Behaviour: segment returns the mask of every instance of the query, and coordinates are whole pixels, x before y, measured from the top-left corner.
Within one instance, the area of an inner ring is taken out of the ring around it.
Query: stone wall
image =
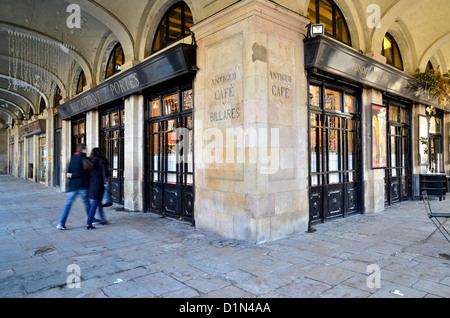
[[[308,20],[300,15],[269,1],[242,1],[193,27],[198,43],[197,57],[199,69],[195,82],[195,174],[196,178],[195,197],[195,221],[198,228],[214,232],[224,236],[258,242],[269,241],[307,230],[308,224],[307,168],[308,156],[307,128],[308,122],[306,99],[306,78],[304,70],[303,35]]]

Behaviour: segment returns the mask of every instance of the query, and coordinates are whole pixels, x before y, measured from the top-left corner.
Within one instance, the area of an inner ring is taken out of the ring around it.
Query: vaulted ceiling
[[[102,81],[101,73],[104,62],[104,53],[111,41],[121,42],[125,52],[126,62],[135,65],[149,56],[149,47],[158,24],[165,11],[179,0],[38,0],[0,0],[0,130],[13,120],[17,122],[31,114],[37,114],[47,107],[53,96],[53,92],[46,91],[41,87],[34,87],[34,83],[30,83],[30,74],[46,73],[60,88],[64,98],[71,98],[74,93],[74,79],[77,69],[81,69],[85,72],[89,86],[95,85]],[[450,0],[334,0],[344,15],[350,30],[353,47],[358,50],[380,53],[383,36],[387,31],[395,37],[402,53],[405,64],[405,72],[410,75],[419,67],[423,72],[429,60],[444,72],[450,70],[450,24],[448,20],[450,13]],[[45,48],[35,49],[34,55],[21,54],[19,50],[24,51],[33,49],[33,44],[29,45],[25,39],[21,45],[11,42],[18,39],[11,34],[20,34],[23,38],[45,40],[48,45],[61,45],[61,50],[68,50],[69,64],[56,67],[49,66],[53,61],[51,56],[45,60]],[[236,2],[236,0],[186,0],[193,14],[195,23],[200,21]],[[274,0],[280,4],[306,16],[309,0]],[[70,4],[78,5],[81,10],[81,28],[70,28],[68,22],[73,11],[68,10]],[[374,12],[374,4],[380,11],[380,28],[371,27],[368,20]],[[22,80],[12,82],[11,77],[14,73],[22,75]],[[10,57],[12,45],[16,49],[13,62]],[[13,63],[20,59],[25,63]],[[27,67],[36,72],[26,71]]]

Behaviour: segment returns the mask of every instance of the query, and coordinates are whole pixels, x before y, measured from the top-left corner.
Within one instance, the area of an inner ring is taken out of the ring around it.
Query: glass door
[[[360,212],[360,184],[359,177],[360,155],[357,151],[359,143],[359,125],[360,121],[359,114],[358,95],[357,91],[351,89],[333,86],[326,83],[312,81],[309,87],[310,95],[310,222],[313,224],[337,217],[341,217]]]
[[[410,199],[411,194],[411,179],[411,165],[410,118],[411,114],[408,106],[395,101],[385,100],[384,104],[388,110],[388,153],[388,166],[385,171],[385,203],[389,205]]]
[[[27,156],[28,158],[28,179],[34,181],[34,139],[33,137],[29,137],[27,138],[28,150]]]
[[[148,138],[147,151],[148,155],[147,164],[147,205],[149,210],[182,220],[193,222],[193,145],[193,125],[192,114],[193,102],[192,89],[188,88],[180,89],[167,94],[154,96],[149,99],[147,114],[147,134]]]
[[[113,201],[119,204],[124,204],[124,138],[125,114],[123,104],[122,106],[113,108],[103,112],[101,125],[102,129],[102,137],[101,135],[102,145],[101,149],[104,156],[108,159],[109,165],[109,170],[108,185],[112,195]]]
[[[39,140],[39,182],[41,183],[45,183],[46,181],[47,167],[47,153],[46,138],[44,137],[40,137]]]

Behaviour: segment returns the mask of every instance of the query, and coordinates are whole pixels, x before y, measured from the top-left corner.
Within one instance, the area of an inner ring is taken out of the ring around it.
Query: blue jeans
[[[87,226],[92,226],[92,222],[93,223],[96,210],[98,208],[100,216],[100,220],[101,222],[105,222],[106,221],[104,217],[103,209],[101,203],[101,201],[95,200],[93,200],[91,204],[90,209],[88,216],[87,222]]]
[[[62,226],[65,226],[70,210],[71,207],[77,195],[80,195],[83,201],[85,207],[86,213],[88,216],[90,209],[90,205],[88,197],[88,193],[87,189],[81,189],[70,192],[68,192],[66,202],[63,208],[61,215],[60,220],[58,224]]]

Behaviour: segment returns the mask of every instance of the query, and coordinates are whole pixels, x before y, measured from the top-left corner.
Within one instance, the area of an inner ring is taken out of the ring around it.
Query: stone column
[[[124,209],[130,211],[142,211],[144,199],[144,139],[144,99],[143,95],[133,95],[125,100],[125,115],[124,162]]]
[[[257,242],[274,240],[307,230],[309,217],[307,180],[308,174],[308,118],[303,41],[306,25],[310,22],[306,18],[273,2],[260,0],[245,0],[237,3],[192,27],[198,46],[197,57],[199,69],[195,82],[195,109],[194,113],[195,147],[195,222],[197,227],[229,237]]]
[[[372,161],[371,157],[372,151],[372,116],[371,105],[372,103],[382,105],[383,101],[382,93],[374,89],[363,89],[363,101],[364,113],[362,125],[363,135],[363,153],[364,161],[363,159],[364,187],[364,191],[365,213],[374,213],[384,211],[385,207],[384,201],[385,195],[385,184],[384,186],[385,173],[385,169],[372,169]]]
[[[88,151],[87,155],[90,156],[90,154],[93,148],[99,147],[100,144],[99,139],[99,111],[95,110],[96,111],[91,111],[86,114],[86,143]]]

